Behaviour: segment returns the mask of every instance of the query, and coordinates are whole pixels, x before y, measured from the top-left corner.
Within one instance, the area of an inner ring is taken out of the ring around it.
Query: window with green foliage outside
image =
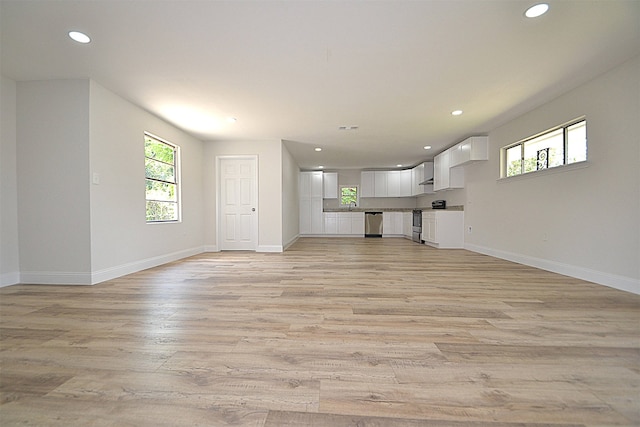
[[[586,120],[582,119],[547,131],[515,144],[503,148],[503,157],[504,161],[502,177],[509,177],[580,162],[587,161],[587,147]]]
[[[358,206],[358,186],[340,186],[340,206],[347,206],[354,207]]]
[[[178,163],[178,147],[149,134],[145,133],[145,166],[146,188],[146,222],[167,222],[179,220],[179,204],[177,175]]]

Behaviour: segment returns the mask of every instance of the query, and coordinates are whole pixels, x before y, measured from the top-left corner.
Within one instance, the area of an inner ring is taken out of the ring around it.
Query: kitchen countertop
[[[354,208],[326,208],[322,211],[327,213],[334,212],[411,212],[415,209],[420,209],[424,211],[435,210],[429,207],[415,208],[365,208],[358,207]],[[445,210],[454,211],[464,211],[464,206],[460,205],[458,206],[449,206],[445,209],[434,209],[437,211]]]

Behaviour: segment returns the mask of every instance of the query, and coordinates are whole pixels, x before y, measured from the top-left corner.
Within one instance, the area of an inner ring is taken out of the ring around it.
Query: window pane
[[[179,221],[180,208],[179,204],[177,178],[179,167],[178,147],[145,133],[144,137],[145,163],[145,178],[146,214],[147,222]]]
[[[153,178],[159,180],[175,183],[175,170],[174,166],[170,165],[154,160],[146,158],[145,161],[145,170],[147,178]]]
[[[148,136],[145,136],[145,157],[157,160],[165,163],[174,164],[174,148],[166,144],[156,140]]]
[[[521,153],[522,147],[521,145],[517,145],[506,150],[507,177],[517,175],[522,173],[522,162]]]
[[[357,202],[357,187],[341,187],[341,205],[347,205],[356,204]]]
[[[567,164],[583,161],[586,161],[587,157],[586,121],[582,121],[567,128],[567,136],[568,140],[567,145]]]
[[[177,203],[170,202],[148,201],[146,203],[146,221],[178,221],[177,210]]]
[[[563,128],[547,133],[524,143],[524,171],[525,173],[549,167],[559,166],[563,164],[564,160]]]
[[[147,179],[146,182],[146,200],[166,201],[170,201],[177,202],[176,185],[174,184],[166,183]]]

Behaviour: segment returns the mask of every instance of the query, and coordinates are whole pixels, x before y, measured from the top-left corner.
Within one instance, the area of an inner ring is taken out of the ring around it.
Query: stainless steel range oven
[[[413,209],[413,223],[412,236],[412,240],[419,243],[422,243],[421,239],[422,225],[422,210],[418,209]]]

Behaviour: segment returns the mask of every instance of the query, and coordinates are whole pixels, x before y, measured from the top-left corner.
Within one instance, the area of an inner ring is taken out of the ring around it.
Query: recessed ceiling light
[[[87,44],[91,41],[90,37],[85,34],[81,32],[75,31],[70,31],[68,34],[70,38],[79,43]]]
[[[320,169],[323,169],[324,167],[325,166],[321,165],[317,167]]]
[[[396,167],[402,167],[402,164],[397,164]]]
[[[549,5],[545,3],[541,3],[533,6],[532,6],[525,11],[525,16],[528,18],[535,18],[540,16],[547,12],[549,8]]]
[[[317,148],[316,146],[315,151],[318,152],[322,151],[322,148],[318,147]]]
[[[458,116],[462,114],[464,112],[461,110],[455,110],[450,113],[454,116]]]
[[[423,149],[428,150],[432,148],[430,145],[429,145],[423,147],[425,148]]]

